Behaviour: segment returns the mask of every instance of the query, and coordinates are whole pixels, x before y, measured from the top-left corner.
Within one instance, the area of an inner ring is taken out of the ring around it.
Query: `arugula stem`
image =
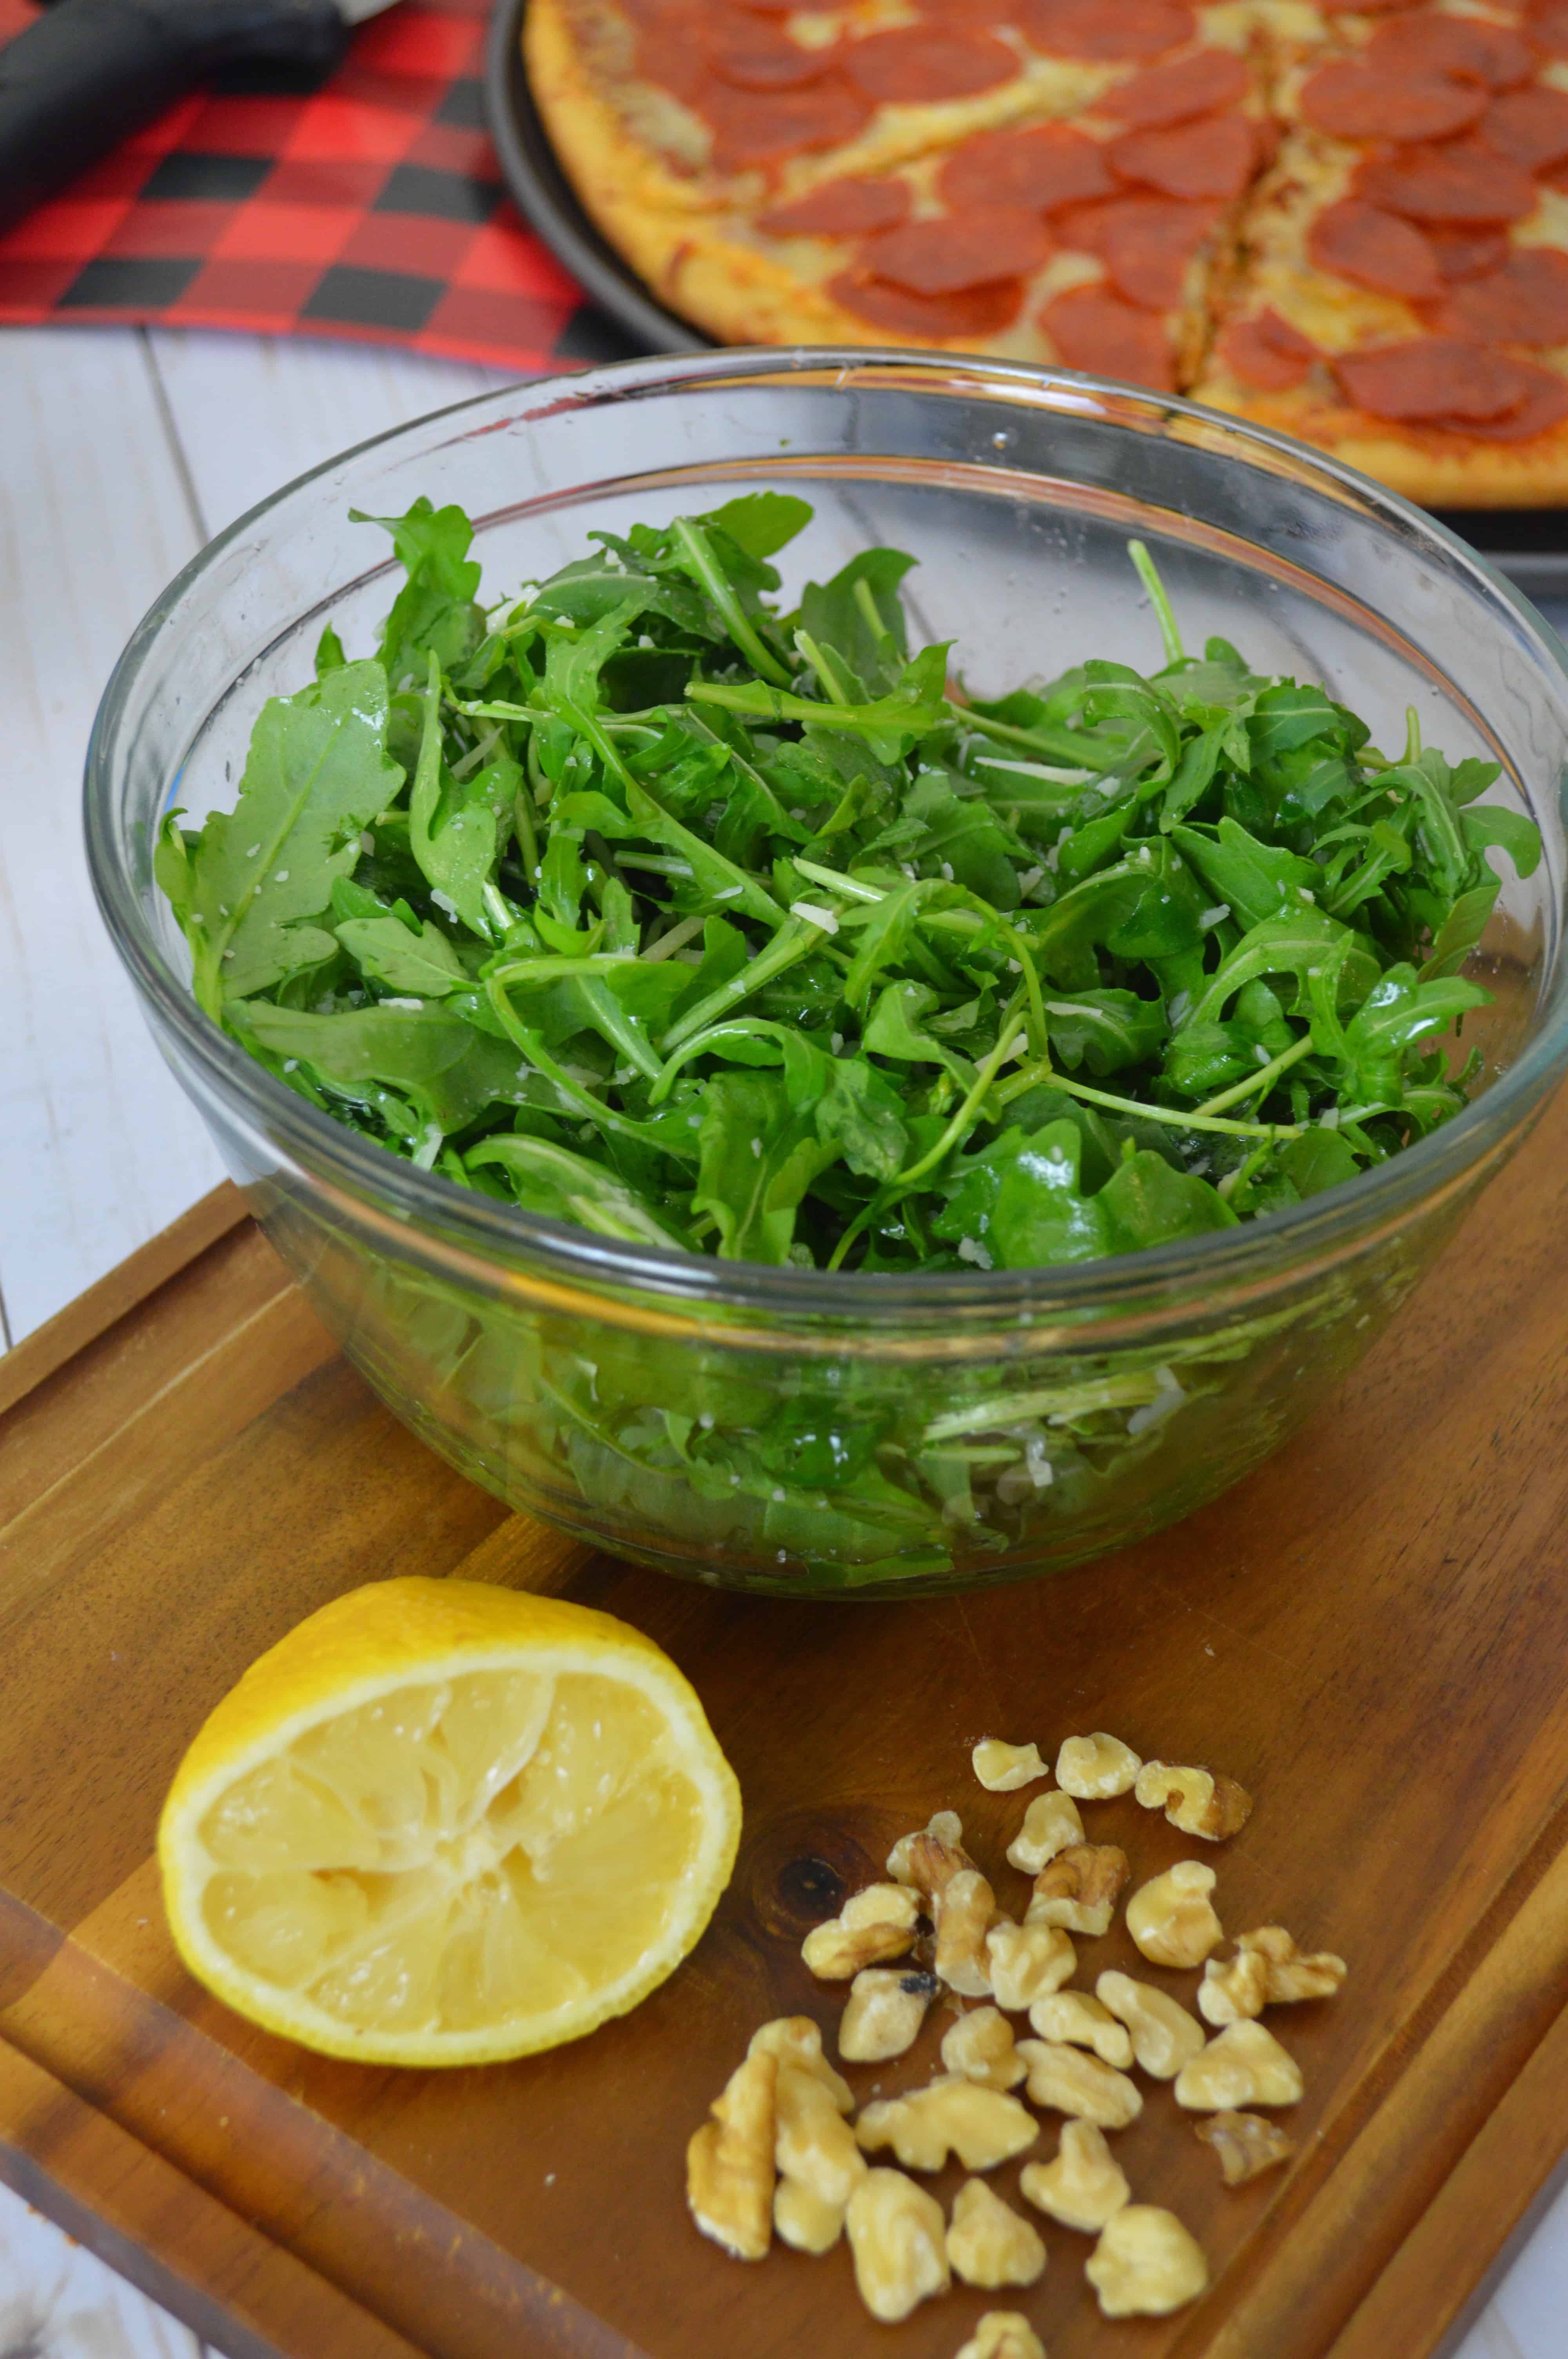
[[[806,955],[824,939],[822,928],[791,917],[765,948],[756,952],[739,973],[698,1002],[663,1038],[658,1046],[665,1058],[694,1032],[702,1029]]]
[[[1169,597],[1146,545],[1140,538],[1128,541],[1128,553],[1150,598],[1158,622],[1168,667],[1184,660],[1184,650]]]
[[[1286,1071],[1310,1051],[1314,1045],[1309,1032],[1294,1042],[1291,1047],[1258,1071],[1202,1104],[1196,1111],[1199,1115],[1207,1116],[1266,1090]]]
[[[810,666],[823,692],[832,703],[843,709],[849,709],[851,701],[834,673],[829,659],[815,640],[805,630],[797,630],[795,635],[796,647]]]
[[[651,944],[639,952],[643,964],[666,960],[701,932],[707,921],[706,913],[698,912],[680,920],[671,926]]]
[[[664,1131],[616,1112],[571,1078],[545,1048],[541,1036],[520,1023],[497,976],[492,975],[485,984],[487,999],[508,1036],[531,1066],[546,1077],[573,1104],[596,1124],[676,1157],[680,1151]]]
[[[536,734],[530,730],[525,749],[525,766],[535,805],[542,810],[548,806],[555,791],[553,783],[544,770]]]
[[[1217,1182],[1217,1191],[1228,1201],[1232,1196],[1246,1187],[1255,1174],[1268,1159],[1276,1143],[1271,1138],[1261,1141],[1249,1155],[1241,1165]]]
[[[513,813],[514,828],[524,873],[531,887],[535,883],[540,865],[538,843],[527,788],[519,787],[514,797]]]
[[[1407,731],[1405,746],[1401,760],[1404,766],[1413,765],[1419,758],[1422,749],[1422,734],[1418,710],[1411,704],[1406,708]]]
[[[979,1069],[976,1079],[933,1147],[915,1163],[891,1179],[845,1231],[827,1266],[830,1271],[840,1267],[849,1246],[873,1218],[891,1207],[900,1195],[941,1163],[970,1125],[1000,1068],[1013,1049],[1024,1028],[1019,1021],[1005,1024],[995,1046]]]
[[[897,698],[888,698],[868,707],[847,707],[772,687],[761,680],[738,685],[693,679],[684,691],[690,701],[714,703],[753,720],[794,721],[873,736],[885,734],[891,727],[909,726],[906,716],[920,709],[912,703],[900,713]],[[944,705],[937,720],[955,717],[950,708]]]
[[[1205,1114],[1180,1113],[1153,1103],[1120,1097],[1076,1082],[1048,1065],[1024,1068],[998,1092],[999,1102],[1006,1104],[1037,1084],[1044,1084],[1115,1113],[1160,1123],[1174,1128],[1207,1130],[1231,1136],[1285,1139],[1303,1135],[1303,1126],[1238,1122]]]
[[[713,554],[705,532],[690,519],[676,519],[672,534],[687,558],[687,567],[719,612],[733,641],[763,679],[779,687],[788,686],[790,675],[763,645]]]
[[[853,600],[879,647],[891,642],[892,636],[878,608],[869,582],[862,574],[853,584]]]
[[[1031,1026],[1036,1056],[1049,1062],[1049,1030],[1041,984],[1033,952],[1033,944],[1014,929],[1007,928],[1006,934],[1022,968],[1031,1016]]]
[[[982,714],[970,706],[949,706],[950,714],[964,727],[1086,772],[1103,774],[1119,767],[1128,740],[1113,750],[1086,734],[1067,731],[1051,732],[1025,729]]]
[[[799,872],[812,881],[839,892],[851,900],[866,904],[877,904],[888,897],[885,891],[795,855],[792,863]]]

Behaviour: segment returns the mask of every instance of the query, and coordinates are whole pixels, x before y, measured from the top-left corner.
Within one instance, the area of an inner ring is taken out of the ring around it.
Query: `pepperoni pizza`
[[[1064,364],[1195,397],[1322,445],[1419,498],[1454,506],[1568,501],[1568,0],[1362,0],[1356,13],[1298,0],[529,0],[524,36],[533,91],[553,140],[589,213],[662,299],[725,342],[924,344]]]

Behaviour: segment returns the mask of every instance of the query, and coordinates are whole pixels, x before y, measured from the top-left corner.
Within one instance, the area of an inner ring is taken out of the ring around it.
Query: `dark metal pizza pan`
[[[509,191],[539,236],[631,341],[628,353],[687,353],[711,348],[712,340],[658,304],[644,285],[597,231],[578,200],[550,145],[528,88],[520,37],[526,0],[498,0],[492,20],[486,64],[486,101],[490,127]]]
[[[534,229],[626,337],[626,353],[687,353],[711,348],[712,340],[657,303],[646,287],[593,226],[556,158],[529,90],[522,55],[521,30],[527,0],[499,0],[492,20],[487,62],[486,97],[491,128],[509,190]],[[1534,600],[1568,601],[1568,509],[1438,511],[1442,521],[1477,549]],[[612,332],[603,342],[581,353],[584,359],[613,357]]]

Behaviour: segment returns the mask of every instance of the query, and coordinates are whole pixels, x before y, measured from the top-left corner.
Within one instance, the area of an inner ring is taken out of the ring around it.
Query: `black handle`
[[[349,31],[332,0],[62,0],[0,50],[0,227],[33,208],[206,75],[231,61],[267,60],[329,68],[341,54]]]

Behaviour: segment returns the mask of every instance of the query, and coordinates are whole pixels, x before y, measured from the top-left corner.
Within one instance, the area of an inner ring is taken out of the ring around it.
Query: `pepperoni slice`
[[[1502,223],[1525,218],[1534,208],[1537,195],[1529,176],[1515,164],[1477,145],[1455,143],[1447,147],[1411,147],[1391,157],[1369,158],[1358,168],[1355,190],[1373,203],[1422,223]]]
[[[772,35],[761,28],[752,29],[743,25],[711,43],[708,52],[710,70],[722,81],[741,89],[769,91],[804,87],[819,81],[834,70],[838,61],[832,48],[807,49],[783,34]]]
[[[1108,195],[1115,186],[1101,143],[1065,125],[1050,124],[1028,129],[984,131],[972,136],[953,151],[941,168],[936,185],[945,202],[956,210],[986,203],[1022,206],[1046,213],[1062,205]]]
[[[1545,372],[1454,338],[1434,336],[1336,355],[1330,364],[1346,398],[1355,406],[1379,419],[1401,422],[1462,422],[1467,429],[1512,418],[1525,404]],[[1564,409],[1568,412],[1568,385],[1563,385]]]
[[[983,30],[957,33],[918,26],[874,33],[850,45],[846,62],[853,81],[875,103],[925,103],[971,96],[1013,79],[1021,70],[1018,56],[1008,45]]]
[[[1498,270],[1457,287],[1444,304],[1439,323],[1448,333],[1477,342],[1545,347],[1568,342],[1568,255],[1554,249],[1532,247],[1512,252]]]
[[[1461,283],[1483,276],[1501,266],[1511,250],[1507,237],[1502,232],[1485,230],[1444,230],[1431,225],[1423,232],[1436,255],[1439,270],[1445,284]]]
[[[1232,200],[1246,187],[1257,162],[1258,147],[1253,127],[1246,118],[1234,114],[1171,128],[1131,132],[1111,143],[1109,159],[1113,169],[1124,179],[1147,184],[1170,196],[1185,200],[1206,198]]]
[[[1151,59],[1193,39],[1195,27],[1192,8],[1183,0],[1020,0],[1015,17],[1033,49],[1044,54],[1108,62]]]
[[[1414,224],[1353,197],[1328,207],[1311,225],[1307,241],[1308,256],[1314,265],[1370,289],[1416,301],[1435,299],[1444,290],[1438,258],[1428,238]]]
[[[1423,0],[1322,0],[1326,14],[1353,13],[1360,16],[1379,16],[1401,14],[1411,8],[1423,5]]]
[[[1528,171],[1568,158],[1568,94],[1549,87],[1535,87],[1515,91],[1495,100],[1482,122],[1480,136],[1487,145]]]
[[[1096,111],[1139,129],[1168,126],[1234,105],[1246,95],[1249,82],[1242,60],[1229,50],[1211,49],[1137,73],[1094,102]]]
[[[914,0],[918,13],[945,26],[984,27],[1016,25],[1019,13],[1017,0]]]
[[[867,241],[857,259],[867,274],[921,295],[941,295],[979,287],[998,278],[1025,277],[1049,258],[1054,244],[1037,214],[1022,209],[993,207],[967,214],[911,221]]]
[[[1336,137],[1351,140],[1383,139],[1398,142],[1440,139],[1474,125],[1487,108],[1489,94],[1484,85],[1433,74],[1409,73],[1398,68],[1379,69],[1356,60],[1341,60],[1322,67],[1307,80],[1300,94],[1301,115],[1309,125]]]
[[[926,296],[849,270],[830,280],[827,291],[844,309],[899,335],[913,333],[938,341],[963,338],[973,346],[1011,327],[1022,307],[1025,293],[1021,280],[1004,278],[944,295]]]
[[[1474,437],[1490,440],[1515,441],[1530,439],[1562,424],[1568,412],[1568,385],[1560,377],[1543,369],[1529,367],[1524,371],[1532,381],[1519,408],[1502,419],[1471,423],[1459,429]]]
[[[1368,66],[1381,71],[1444,76],[1477,82],[1501,91],[1530,79],[1538,60],[1529,43],[1514,31],[1479,19],[1427,12],[1419,18],[1391,18],[1379,25],[1360,55]]]
[[[1079,246],[1102,258],[1115,290],[1135,306],[1155,311],[1170,310],[1184,300],[1187,266],[1219,217],[1217,206],[1151,197],[1129,197],[1079,209],[1053,222],[1063,245]]]
[[[1530,28],[1532,38],[1555,55],[1568,54],[1568,0],[1551,0],[1551,4],[1532,13]]]
[[[1250,318],[1231,322],[1218,337],[1217,354],[1233,375],[1262,391],[1281,391],[1292,388],[1303,381],[1317,355],[1317,347],[1270,308]]]
[[[908,182],[895,177],[846,176],[823,183],[795,201],[759,216],[756,227],[770,236],[857,236],[892,227],[906,218],[912,202]]]
[[[797,153],[831,147],[857,136],[873,111],[863,95],[835,77],[802,90],[768,92],[742,92],[709,79],[696,103],[716,132],[712,160],[719,170],[732,170],[783,161]]]
[[[1162,324],[1146,311],[1134,308],[1105,287],[1087,286],[1068,291],[1044,308],[1038,322],[1052,340],[1066,366],[1165,391],[1174,390],[1173,356]]]

